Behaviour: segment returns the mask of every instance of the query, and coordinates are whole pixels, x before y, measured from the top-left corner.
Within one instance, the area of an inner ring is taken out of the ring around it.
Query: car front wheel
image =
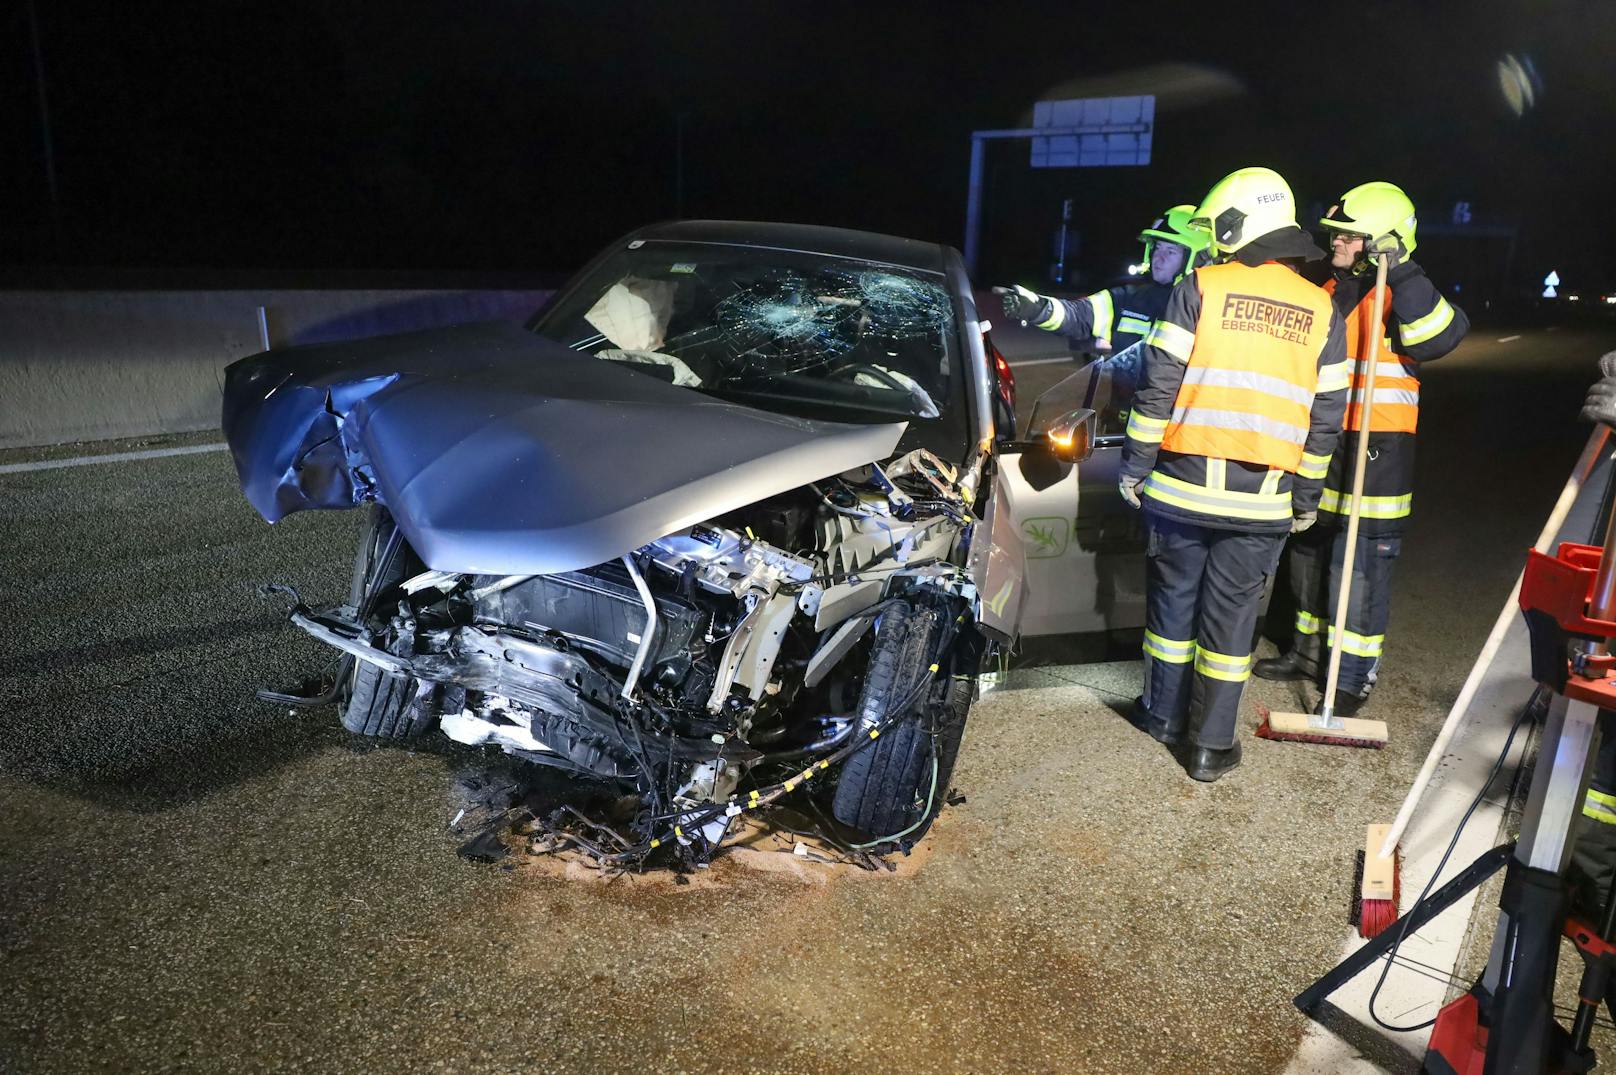
[[[405,739],[420,734],[432,721],[432,715],[416,703],[414,678],[392,675],[375,665],[354,658],[341,715],[341,723],[350,732],[372,738]],[[363,619],[384,600],[390,599],[399,583],[423,567],[398,530],[388,511],[374,506],[358,554],[350,600]]]
[[[971,701],[970,681],[952,680],[941,704],[932,700],[936,693],[930,686],[902,717],[844,763],[832,803],[832,811],[837,820],[871,834],[877,843],[894,842],[907,849],[921,838],[940,809],[949,784]],[[890,711],[907,700],[926,675],[942,620],[939,610],[899,604],[883,614],[859,701],[858,718],[865,725],[886,721]]]

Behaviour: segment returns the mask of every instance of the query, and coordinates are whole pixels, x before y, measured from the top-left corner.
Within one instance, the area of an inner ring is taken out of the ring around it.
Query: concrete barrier
[[[261,351],[259,309],[263,307],[270,346],[336,341],[479,320],[526,320],[552,293],[544,290],[370,290],[89,291],[0,291],[0,447],[22,447],[218,428],[222,369],[236,359]]]

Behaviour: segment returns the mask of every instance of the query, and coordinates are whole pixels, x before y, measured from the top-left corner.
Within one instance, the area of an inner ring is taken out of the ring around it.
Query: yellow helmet
[[[1378,181],[1363,184],[1348,190],[1319,222],[1325,229],[1367,236],[1370,249],[1395,241],[1402,247],[1399,257],[1405,257],[1413,252],[1416,246],[1416,216],[1413,204],[1404,191],[1390,182]]]
[[[1186,268],[1199,264],[1199,257],[1209,246],[1209,236],[1206,229],[1192,226],[1190,221],[1195,209],[1193,205],[1186,204],[1171,207],[1140,233],[1140,238],[1145,242],[1145,261],[1149,261],[1156,241],[1167,241],[1186,248]]]
[[[1212,249],[1219,254],[1233,253],[1257,238],[1287,227],[1296,227],[1294,198],[1288,184],[1276,171],[1263,167],[1246,167],[1234,171],[1214,185],[1194,211],[1190,224],[1208,231]]]

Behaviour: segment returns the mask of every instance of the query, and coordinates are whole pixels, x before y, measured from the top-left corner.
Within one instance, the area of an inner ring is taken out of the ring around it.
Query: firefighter
[[[1380,357],[1376,363],[1375,392],[1352,589],[1344,632],[1335,714],[1351,717],[1361,709],[1379,671],[1387,623],[1392,572],[1410,515],[1421,366],[1451,353],[1465,335],[1469,320],[1441,295],[1410,256],[1416,247],[1416,209],[1402,190],[1389,182],[1372,182],[1348,190],[1319,223],[1332,235],[1331,276],[1324,285],[1346,322],[1348,354],[1354,365],[1354,392],[1361,391],[1373,309],[1375,268],[1365,247],[1396,246],[1388,277]],[[1334,644],[1334,614],[1346,544],[1346,525],[1355,464],[1356,438],[1364,427],[1363,407],[1350,402],[1342,436],[1333,450],[1321,500],[1319,525],[1289,542],[1288,568],[1296,610],[1294,641],[1286,655],[1257,662],[1253,674],[1272,680],[1321,679],[1328,664],[1328,645]]]
[[[1149,281],[1112,287],[1074,301],[1038,295],[1025,287],[996,288],[1008,318],[1064,336],[1076,350],[1107,355],[1106,366],[1113,378],[1114,390],[1127,397],[1137,381],[1139,351],[1136,347],[1165,308],[1174,285],[1196,266],[1206,261],[1208,233],[1188,226],[1193,206],[1179,205],[1168,210],[1142,231]]]
[[[1129,420],[1118,485],[1125,501],[1143,509],[1148,536],[1144,690],[1136,704],[1148,733],[1171,747],[1197,727],[1186,769],[1198,781],[1215,781],[1241,762],[1236,721],[1250,666],[1257,609],[1288,534],[1313,524],[1326,461],[1339,436],[1348,387],[1343,321],[1326,293],[1297,274],[1293,263],[1324,254],[1296,224],[1293,195],[1283,178],[1268,168],[1250,167],[1233,172],[1213,187],[1193,214],[1192,222],[1208,231],[1215,263],[1195,270],[1178,284],[1142,347],[1142,375]]]

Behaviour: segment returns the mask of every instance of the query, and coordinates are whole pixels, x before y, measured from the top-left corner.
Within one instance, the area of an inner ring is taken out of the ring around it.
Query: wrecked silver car
[[[374,506],[346,605],[293,611],[293,622],[343,654],[338,694],[344,726],[360,735],[402,739],[435,727],[459,743],[484,744],[638,797],[633,817],[558,819],[555,834],[612,865],[708,859],[742,814],[805,795],[865,848],[908,849],[940,810],[981,671],[1015,638],[1024,595],[1024,554],[1000,476],[1011,461],[1046,488],[1088,452],[1093,413],[1066,411],[1023,442],[1010,439],[1011,402],[993,368],[958,254],[945,247],[849,231],[780,225],[687,222],[645,229],[611,246],[525,327],[489,324],[262,353],[228,368],[223,422],[246,497],[271,522],[299,509]]]

